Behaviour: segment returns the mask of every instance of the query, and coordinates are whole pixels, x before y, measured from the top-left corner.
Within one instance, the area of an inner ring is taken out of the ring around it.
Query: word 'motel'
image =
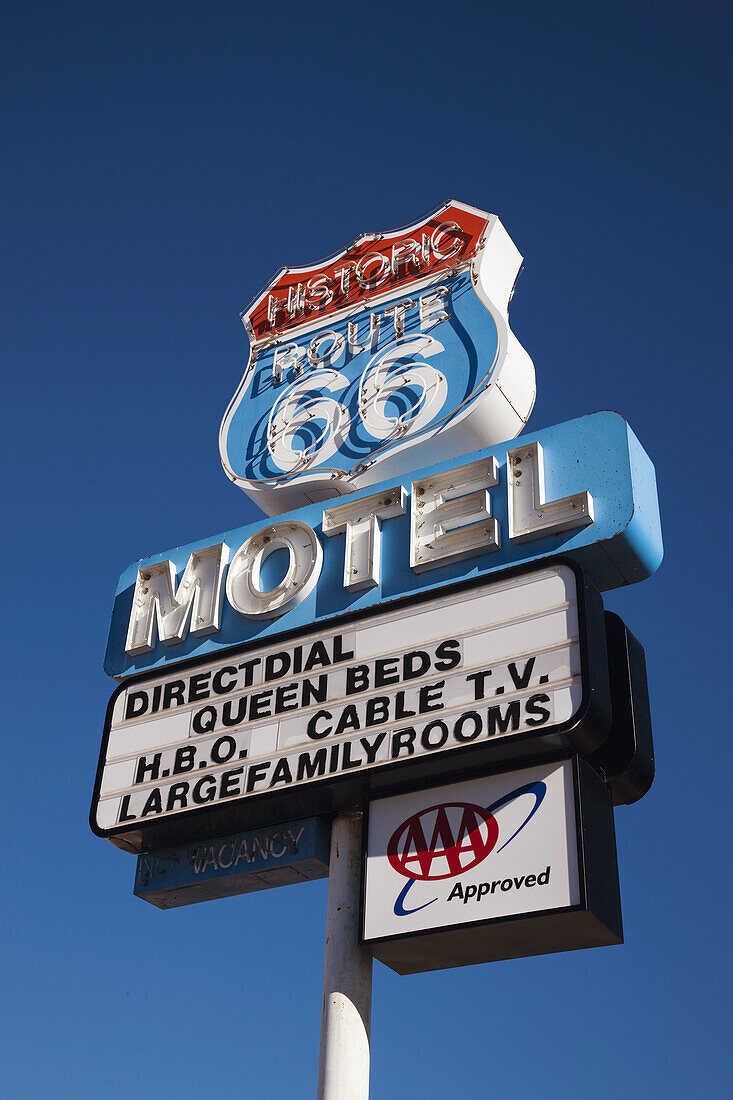
[[[230,549],[224,541],[191,553],[177,589],[175,566],[170,559],[138,569],[125,649],[132,656],[154,650],[157,636],[167,646],[183,643],[189,631],[196,637],[219,632],[224,592],[231,607],[246,618],[277,619],[306,599],[319,581],[324,553],[315,530],[299,520],[284,518],[251,535],[237,550],[229,563]],[[410,567],[416,574],[501,548],[501,530],[492,512],[489,490],[499,485],[499,467],[495,458],[489,457],[411,482],[410,525]],[[508,538],[516,544],[594,523],[593,498],[587,490],[552,501],[545,501],[542,444],[535,442],[507,451]],[[343,587],[353,591],[378,586],[381,575],[381,523],[407,512],[407,490],[400,485],[323,509],[322,532],[326,537],[345,534]],[[282,580],[273,589],[263,590],[261,572],[264,561],[278,548],[287,551],[288,565]]]

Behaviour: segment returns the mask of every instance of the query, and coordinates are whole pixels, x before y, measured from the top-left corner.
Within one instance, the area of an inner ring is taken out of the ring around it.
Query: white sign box
[[[172,671],[130,678],[116,691],[110,703],[92,811],[92,828],[132,851],[202,836],[285,817],[327,812],[390,789],[388,783],[452,778],[457,766],[474,767],[565,747],[591,752],[608,733],[608,676],[601,599],[572,562],[561,561],[512,573],[499,581],[474,583],[429,599],[410,599],[379,613],[347,617],[328,630],[310,631],[266,647],[229,651],[225,659],[183,664]]]
[[[401,974],[561,950],[622,942],[612,810],[607,787],[578,757],[373,801],[369,808],[364,905],[364,940],[375,956]]]

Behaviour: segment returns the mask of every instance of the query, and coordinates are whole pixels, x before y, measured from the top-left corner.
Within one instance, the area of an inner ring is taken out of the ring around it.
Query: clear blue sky
[[[117,575],[137,558],[256,519],[255,510],[219,467],[217,427],[246,362],[247,340],[237,315],[279,266],[318,260],[364,231],[403,226],[450,196],[497,213],[526,257],[511,309],[512,326],[534,359],[539,384],[532,429],[606,407],[626,415],[657,467],[667,558],[652,580],[606,596],[647,648],[657,755],[657,782],[644,801],[616,812],[626,945],[405,978],[374,966],[372,1096],[575,1097],[722,1095],[728,1081],[729,940],[730,625],[728,569],[731,382],[726,260],[729,248],[728,5],[702,2],[373,4],[89,3],[6,1],[2,49],[4,458],[6,715],[3,724],[4,894],[3,1077],[11,1097],[310,1097],[315,1093],[326,893],[325,881],[161,913],[132,896],[134,859],[91,835],[87,816],[110,682],[101,667]]]

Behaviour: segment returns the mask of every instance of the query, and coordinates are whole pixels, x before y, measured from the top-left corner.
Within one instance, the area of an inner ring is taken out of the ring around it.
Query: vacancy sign
[[[347,618],[336,628],[302,634],[280,644],[231,652],[219,660],[182,665],[166,675],[148,674],[127,679],[110,701],[93,805],[92,824],[96,832],[138,852],[152,833],[159,842],[185,843],[203,829],[236,827],[236,812],[247,812],[246,824],[256,824],[257,806],[264,806],[265,822],[275,813],[304,815],[324,812],[323,787],[334,788],[325,808],[335,810],[355,791],[346,781],[361,777],[361,796],[370,794],[375,775],[428,774],[431,768],[441,776],[454,764],[492,761],[565,747],[592,752],[605,738],[611,720],[602,707],[609,694],[602,605],[573,562],[560,558],[489,583],[481,581],[431,599],[419,598],[377,614]]]

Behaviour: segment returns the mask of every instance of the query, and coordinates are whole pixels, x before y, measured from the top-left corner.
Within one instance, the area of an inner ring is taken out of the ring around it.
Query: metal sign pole
[[[363,814],[350,812],[337,815],[332,825],[326,929],[318,1087],[317,1100],[368,1100],[369,1089],[370,1034],[372,959],[359,944],[359,930]]]

